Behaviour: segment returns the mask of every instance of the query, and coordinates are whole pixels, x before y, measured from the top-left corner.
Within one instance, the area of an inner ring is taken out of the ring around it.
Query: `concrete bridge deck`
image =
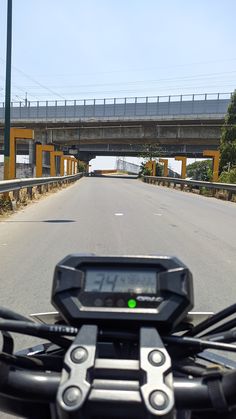
[[[203,149],[217,149],[220,141],[221,129],[230,100],[231,94],[206,94],[200,95],[114,99],[99,99],[79,101],[29,102],[24,106],[21,102],[12,104],[11,115],[13,126],[33,128],[35,132],[35,140],[45,144],[55,144],[60,148],[74,146],[75,154],[79,153],[81,159],[88,161],[98,155],[135,156],[140,156],[144,145],[155,144],[159,147],[163,154],[170,157],[180,154],[192,157],[201,157]],[[0,147],[0,153],[2,152],[4,107],[0,107]]]

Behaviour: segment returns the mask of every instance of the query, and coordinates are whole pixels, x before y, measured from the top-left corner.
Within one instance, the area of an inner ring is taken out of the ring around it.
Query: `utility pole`
[[[10,127],[11,95],[11,60],[12,38],[12,0],[8,0],[7,15],[7,38],[6,61],[6,73],[5,96],[5,116],[4,139],[4,178],[5,180],[9,179],[10,153]]]

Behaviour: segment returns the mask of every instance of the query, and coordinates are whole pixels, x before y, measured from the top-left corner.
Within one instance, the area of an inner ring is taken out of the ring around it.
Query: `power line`
[[[12,66],[12,68],[20,73],[25,77],[32,81],[33,82],[37,84],[44,89],[49,91],[51,93],[63,99],[65,99],[66,98],[62,96],[56,92],[45,86],[33,78],[29,75],[27,74],[23,71],[14,66]],[[0,57],[0,58],[4,63],[5,61],[4,59]]]
[[[94,87],[115,86],[119,86],[132,85],[144,83],[158,83],[169,82],[182,81],[180,80],[187,81],[193,81],[202,80],[218,76],[229,74],[236,74],[236,70],[225,72],[211,73],[199,74],[197,75],[176,77],[150,80],[139,80],[133,81],[115,82],[103,83],[91,84],[69,85],[52,86],[52,87],[61,88],[65,87],[67,88]],[[32,86],[24,86],[24,88],[35,88]]]
[[[190,63],[188,64],[179,64],[172,66],[162,66],[164,67],[158,66],[160,67],[144,68],[141,69],[135,68],[118,70],[102,71],[101,72],[97,71],[95,72],[77,73],[60,74],[46,75],[42,74],[37,76],[44,77],[61,77],[76,76],[104,74],[120,73],[131,72],[135,72],[159,70],[164,70],[173,69],[177,68],[188,67],[204,64],[211,64],[223,62],[229,62],[236,61],[236,58],[228,58],[230,59],[217,60],[203,61]]]
[[[120,93],[133,94],[137,97],[137,92],[145,92],[144,95],[145,96],[151,95],[146,92],[153,90],[154,89],[150,87],[148,88],[126,89],[112,90],[94,91],[74,91],[73,94],[73,99],[77,96],[79,97],[94,94],[92,95],[100,94],[102,93],[103,95],[108,94],[116,95]],[[210,84],[198,86],[184,85],[175,86],[171,86],[171,90],[178,90],[180,91],[188,89],[188,90],[193,89],[211,89],[213,88],[218,90],[217,94],[219,92],[220,88],[225,87],[231,88],[233,90],[235,89],[236,83],[232,83],[230,84],[220,84],[222,85],[216,84],[212,85]],[[165,91],[166,91],[168,87],[160,87],[159,89],[158,87],[158,92]],[[40,92],[36,94],[39,96],[45,96],[45,94]],[[71,98],[71,92],[63,92],[64,95],[70,95]],[[151,96],[159,96],[159,93],[152,93]],[[198,93],[202,95],[206,93]],[[67,100],[73,100],[68,98],[67,96]],[[193,94],[192,90],[190,94]],[[167,96],[170,94],[166,95]],[[102,99],[104,98],[103,96]],[[84,99],[79,99],[82,100]]]
[[[24,89],[13,83],[10,84],[16,89],[20,90],[20,91],[25,93],[25,89]],[[38,99],[38,96],[37,96],[31,94],[29,95],[35,98]],[[0,78],[4,80],[5,80],[3,76],[0,75]]]

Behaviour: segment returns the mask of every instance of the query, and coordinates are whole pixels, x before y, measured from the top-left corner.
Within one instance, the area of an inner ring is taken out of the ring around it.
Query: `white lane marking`
[[[125,214],[121,213],[116,213],[113,215],[118,216],[123,216]]]
[[[154,213],[154,215],[158,216],[162,216],[164,214],[158,213]]]
[[[3,246],[7,246],[7,244],[5,243],[1,243],[0,245]]]

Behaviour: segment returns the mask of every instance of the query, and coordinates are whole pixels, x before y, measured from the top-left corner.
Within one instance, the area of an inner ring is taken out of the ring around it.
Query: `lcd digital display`
[[[85,277],[85,286],[84,291],[89,292],[101,292],[108,293],[106,292],[123,293],[148,294],[156,294],[156,271],[141,270],[129,270],[121,269],[123,270],[103,269],[87,269]]]

